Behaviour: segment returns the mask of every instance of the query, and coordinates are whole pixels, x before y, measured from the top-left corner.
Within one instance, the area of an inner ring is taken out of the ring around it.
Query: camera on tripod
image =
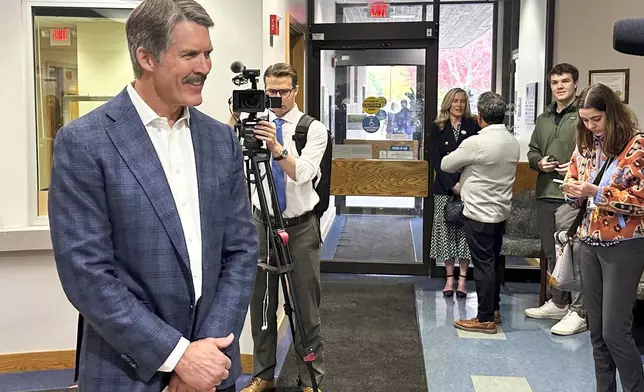
[[[232,100],[233,112],[240,113],[247,113],[250,115],[243,120],[239,120],[235,126],[236,131],[243,140],[243,147],[254,152],[262,148],[262,142],[255,137],[254,131],[254,127],[259,121],[267,119],[265,118],[257,117],[257,113],[262,113],[271,108],[282,107],[282,102],[281,97],[269,97],[264,90],[257,89],[258,78],[260,77],[260,70],[256,69],[247,69],[243,63],[239,61],[234,61],[230,67],[231,71],[237,74],[232,80],[235,85],[240,86],[245,84],[251,81],[251,89],[233,91]]]

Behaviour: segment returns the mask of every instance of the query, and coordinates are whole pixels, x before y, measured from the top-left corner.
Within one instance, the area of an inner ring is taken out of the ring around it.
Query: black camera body
[[[262,90],[249,89],[245,90],[234,90],[232,102],[234,112],[257,113],[261,113],[271,108],[280,107],[282,106],[281,97],[270,97]]]
[[[282,102],[281,97],[269,97],[264,90],[257,89],[257,85],[260,74],[260,70],[256,69],[247,69],[240,61],[235,61],[230,68],[232,72],[239,73],[232,80],[235,85],[240,86],[251,81],[251,89],[233,91],[232,100],[233,112],[238,113],[249,113],[248,117],[238,122],[235,127],[238,134],[243,140],[244,147],[249,150],[258,150],[262,148],[262,142],[255,137],[254,128],[260,120],[266,120],[266,118],[257,117],[257,113],[262,113],[271,108],[282,107]]]

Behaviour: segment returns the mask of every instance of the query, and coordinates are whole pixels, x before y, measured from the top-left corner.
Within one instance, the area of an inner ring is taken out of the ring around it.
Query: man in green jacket
[[[554,234],[556,230],[555,212],[559,209],[568,208],[558,182],[552,181],[558,179],[562,180],[566,174],[575,145],[575,135],[578,114],[575,105],[579,71],[570,64],[563,63],[555,66],[549,73],[549,81],[554,100],[537,119],[529,146],[528,158],[530,167],[538,172],[536,190],[538,221],[542,246],[547,258],[549,272],[553,271],[555,263],[555,249]],[[587,330],[587,325],[580,292],[563,292],[553,287],[550,291],[551,299],[539,308],[526,309],[525,313],[528,317],[544,319],[544,318],[560,320],[550,331],[555,335],[571,335]]]

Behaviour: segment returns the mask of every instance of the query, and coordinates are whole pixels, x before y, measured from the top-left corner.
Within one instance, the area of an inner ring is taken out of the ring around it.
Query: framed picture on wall
[[[597,83],[600,83],[605,85],[612,89],[621,100],[623,102],[627,104],[629,103],[629,85],[630,69],[613,69],[611,70],[589,70],[589,85]]]

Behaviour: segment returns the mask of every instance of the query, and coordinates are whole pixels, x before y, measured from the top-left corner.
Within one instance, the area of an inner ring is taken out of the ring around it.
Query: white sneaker
[[[526,317],[541,319],[549,319],[560,320],[568,314],[568,306],[561,308],[557,307],[551,299],[543,305],[537,308],[530,308],[525,310]]]
[[[586,331],[588,329],[586,320],[580,317],[577,313],[573,311],[569,311],[561,320],[551,328],[551,332],[556,335],[567,336]]]

